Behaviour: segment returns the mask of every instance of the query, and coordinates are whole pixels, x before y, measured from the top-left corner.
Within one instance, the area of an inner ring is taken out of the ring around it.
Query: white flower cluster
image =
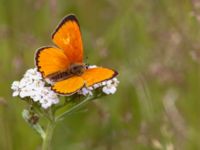
[[[52,91],[50,87],[45,86],[45,82],[42,79],[42,77],[40,73],[39,72],[38,73],[36,68],[32,69],[30,69],[26,71],[23,78],[19,81],[14,81],[12,84],[11,88],[13,91],[13,95],[14,97],[18,96],[22,98],[30,97],[34,102],[39,102],[44,109],[46,109],[51,106],[51,105],[56,104],[59,102],[59,99],[57,95],[54,91]]]
[[[104,81],[100,83],[94,84],[93,86],[89,87],[85,87],[81,89],[78,93],[84,95],[84,96],[89,95],[93,95],[92,90],[96,89],[101,87],[102,88],[102,92],[108,95],[110,94],[114,94],[116,92],[118,84],[119,84],[119,80],[118,82],[117,78],[112,78],[112,79],[105,81]],[[88,66],[88,68],[95,68],[98,66],[94,65],[90,65],[92,66]]]

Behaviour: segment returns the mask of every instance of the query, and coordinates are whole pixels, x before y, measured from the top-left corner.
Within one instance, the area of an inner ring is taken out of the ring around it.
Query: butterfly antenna
[[[87,68],[89,66],[88,59],[89,59],[87,55],[85,59],[86,61],[85,60],[86,63],[85,64]]]

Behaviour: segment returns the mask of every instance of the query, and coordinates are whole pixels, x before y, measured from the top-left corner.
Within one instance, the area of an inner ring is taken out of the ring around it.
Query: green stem
[[[84,105],[91,100],[95,98],[96,97],[88,97],[82,101],[71,108],[62,114],[56,117],[55,122],[56,120],[56,122],[60,120],[64,117],[65,117],[70,114],[76,110],[77,110],[82,106]]]
[[[55,126],[55,122],[49,121],[48,125],[47,126],[46,133],[43,139],[42,150],[50,150],[51,141],[52,139],[53,133]]]

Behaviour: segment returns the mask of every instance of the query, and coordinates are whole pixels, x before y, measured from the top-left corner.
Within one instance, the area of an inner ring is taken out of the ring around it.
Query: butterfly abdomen
[[[59,72],[49,75],[48,77],[51,81],[56,82],[61,81],[68,78],[73,76],[73,74],[72,74],[68,71],[62,71],[64,72]]]
[[[47,78],[49,78],[51,81],[56,82],[61,81],[65,79],[69,78],[73,76],[79,76],[83,74],[85,70],[85,65],[81,64],[72,64],[68,70],[60,72],[58,72],[48,75]]]

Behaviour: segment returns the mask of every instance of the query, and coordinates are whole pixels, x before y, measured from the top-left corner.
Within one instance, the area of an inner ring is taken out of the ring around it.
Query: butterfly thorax
[[[86,68],[86,65],[81,63],[75,63],[71,65],[70,64],[70,69],[69,70],[71,74],[80,76],[81,75],[83,74]]]
[[[71,64],[69,68],[63,71],[60,71],[49,75],[46,77],[50,79],[50,80],[54,82],[61,81],[65,79],[69,78],[73,76],[80,76],[84,73],[86,69],[86,65],[81,63],[73,63],[75,64]]]

